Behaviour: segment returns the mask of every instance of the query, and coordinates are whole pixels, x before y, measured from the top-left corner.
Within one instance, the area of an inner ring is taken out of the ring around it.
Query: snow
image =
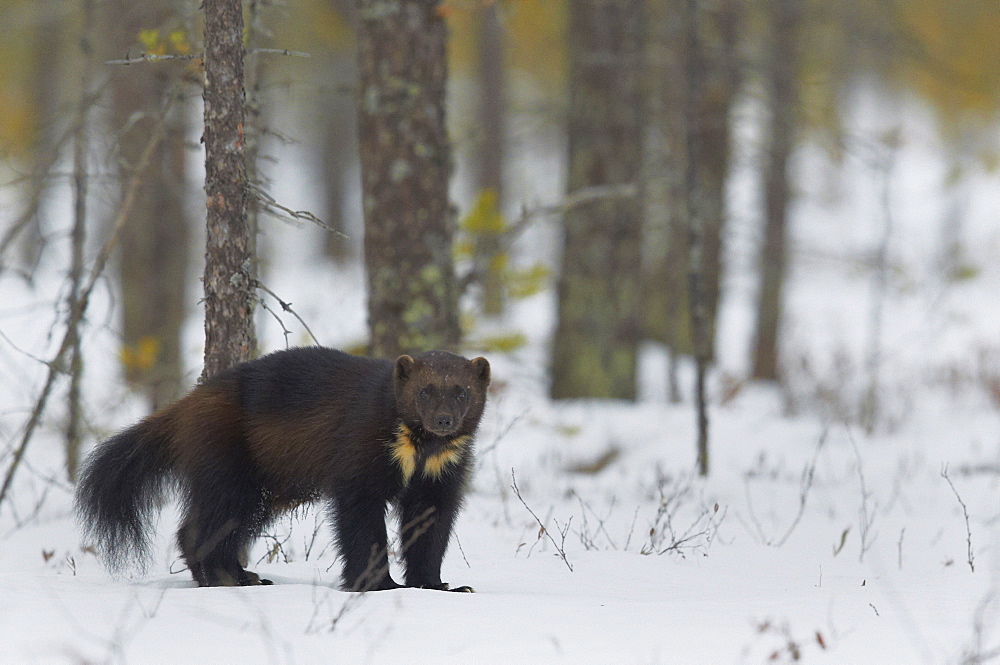
[[[1000,375],[1000,225],[997,175],[973,170],[964,184],[963,250],[977,273],[961,282],[946,282],[936,267],[945,196],[941,150],[921,109],[906,107],[903,140],[892,177],[891,276],[883,312],[879,421],[869,434],[853,418],[870,372],[866,355],[873,293],[868,261],[882,229],[879,181],[864,158],[833,167],[813,148],[798,153],[800,199],[794,208],[795,254],[787,302],[790,357],[806,361],[793,377],[791,395],[745,382],[753,293],[754,203],[748,173],[735,174],[732,201],[739,223],[729,243],[727,289],[719,326],[719,367],[711,379],[711,475],[703,480],[694,473],[694,419],[690,402],[672,406],[665,401],[665,352],[653,343],[642,348],[640,402],[548,401],[545,366],[555,298],[550,290],[516,305],[503,327],[524,331],[531,343],[519,352],[491,356],[496,387],[478,438],[479,470],[443,567],[446,581],[476,587],[476,595],[407,589],[359,595],[337,589],[338,564],[320,511],[304,509],[257,543],[250,567],[276,583],[268,587],[196,589],[171,544],[177,510],[167,505],[159,521],[155,566],[142,578],[112,580],[80,540],[71,515],[71,489],[61,478],[62,383],[0,515],[0,663],[763,663],[971,663],[1000,650],[1000,407],[984,388]],[[5,470],[47,371],[35,358],[50,358],[62,333],[50,333],[65,271],[55,255],[32,289],[10,273],[0,276],[0,456]],[[316,231],[272,224],[266,282],[303,317],[325,345],[349,345],[362,337],[365,323],[362,276],[357,268],[336,270],[312,258]],[[106,289],[96,292],[85,337],[88,444],[142,415],[142,405],[125,394],[118,372],[113,298]],[[524,161],[518,193],[526,201],[555,200],[551,160]],[[187,332],[190,380],[198,374],[200,324],[195,315]],[[260,317],[265,349],[286,343],[273,318]],[[618,455],[598,473],[572,472],[614,448]],[[840,198],[823,196],[829,173],[838,173]],[[292,177],[275,185],[280,198],[296,196]],[[307,343],[305,332],[290,318],[291,344]],[[858,131],[877,138],[886,128],[857,122]],[[552,228],[534,232],[551,250]],[[691,385],[691,367],[683,365],[682,385]]]

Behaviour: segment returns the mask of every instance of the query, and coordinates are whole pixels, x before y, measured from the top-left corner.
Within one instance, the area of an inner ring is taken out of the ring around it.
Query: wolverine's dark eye
[[[418,397],[421,401],[427,401],[430,397],[430,391],[428,387],[423,387],[419,392]]]
[[[457,387],[455,391],[456,397],[460,400],[464,400],[467,396],[467,392],[465,388],[461,387]]]

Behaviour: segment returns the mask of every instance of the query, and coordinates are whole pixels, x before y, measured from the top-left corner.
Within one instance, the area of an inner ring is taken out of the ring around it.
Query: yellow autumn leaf
[[[144,371],[149,369],[154,366],[158,358],[161,346],[159,340],[151,336],[144,336],[137,341],[134,345],[123,345],[120,351],[120,361],[127,370]]]
[[[138,34],[138,40],[145,48],[148,53],[154,50],[159,42],[159,29],[141,29]]]
[[[168,35],[168,40],[172,49],[175,54],[186,55],[190,53],[191,47],[183,30],[175,30]]]
[[[498,209],[496,189],[491,188],[484,188],[478,194],[471,208],[461,223],[461,228],[474,235],[485,234],[499,234],[506,228],[506,222]]]

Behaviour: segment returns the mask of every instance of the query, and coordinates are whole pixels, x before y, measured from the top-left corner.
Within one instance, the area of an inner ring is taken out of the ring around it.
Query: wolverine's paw
[[[448,583],[438,583],[436,584],[421,584],[415,588],[447,591],[450,589]]]
[[[270,580],[262,578],[257,574],[251,571],[244,571],[243,578],[241,581],[241,586],[271,585],[274,583]]]
[[[439,584],[428,584],[422,585],[418,588],[438,590],[455,592],[474,593],[474,589],[469,586],[463,586],[453,589],[451,589],[448,583],[441,583]]]

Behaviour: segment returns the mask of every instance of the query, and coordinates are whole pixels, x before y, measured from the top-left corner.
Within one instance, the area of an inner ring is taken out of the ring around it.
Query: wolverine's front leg
[[[390,576],[389,571],[387,535],[385,523],[386,500],[358,490],[339,491],[334,495],[333,508],[338,546],[343,563],[342,581],[344,589],[355,591],[385,590],[401,587]]]
[[[470,592],[473,588],[466,586],[450,589],[448,584],[441,581],[440,572],[442,561],[449,543],[452,527],[461,501],[460,484],[446,482],[436,479],[414,479],[401,500],[401,535],[403,555],[406,566],[406,586]]]

